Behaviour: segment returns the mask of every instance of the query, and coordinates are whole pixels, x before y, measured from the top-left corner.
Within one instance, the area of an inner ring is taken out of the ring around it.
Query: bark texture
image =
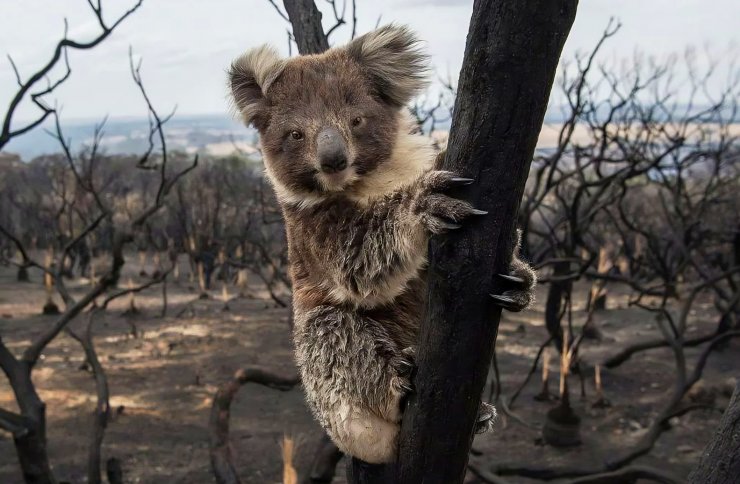
[[[315,54],[323,52],[329,48],[328,41],[322,26],[322,15],[316,6],[313,0],[284,0],[284,5],[291,23],[293,30],[293,35],[301,55]]]
[[[718,429],[710,442],[705,448],[697,468],[692,473],[689,478],[689,482],[693,484],[735,484],[740,482],[740,382],[735,389],[729,405],[722,418]]]

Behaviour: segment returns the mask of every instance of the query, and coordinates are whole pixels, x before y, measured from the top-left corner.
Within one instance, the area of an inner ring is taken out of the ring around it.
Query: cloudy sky
[[[54,96],[63,109],[65,119],[98,118],[106,114],[113,116],[140,116],[147,112],[128,74],[128,47],[143,58],[142,74],[152,98],[163,112],[176,105],[180,114],[226,113],[225,88],[225,69],[233,58],[246,49],[264,42],[273,43],[287,55],[286,24],[265,0],[145,0],[143,6],[101,45],[92,51],[71,51],[72,77]],[[622,20],[623,28],[605,49],[604,55],[617,58],[629,57],[636,50],[659,57],[681,52],[690,45],[715,52],[737,51],[739,7],[736,0],[581,0],[576,20],[563,56],[568,57],[592,47],[612,15]],[[69,20],[69,37],[78,40],[90,39],[99,29],[85,0],[0,0],[0,52],[12,55],[24,80],[50,58],[53,47],[63,31],[63,18]],[[449,71],[456,77],[460,67],[469,18],[472,10],[472,0],[358,0],[359,33],[372,29],[380,17],[382,23],[393,21],[408,24],[425,40],[437,70],[443,74]],[[0,105],[5,109],[15,86],[15,80],[7,60],[0,70]],[[105,18],[113,19],[135,1],[131,0],[107,0]],[[333,43],[343,43],[349,36],[348,28],[333,37]],[[27,105],[20,111],[20,119],[27,119],[34,112]]]

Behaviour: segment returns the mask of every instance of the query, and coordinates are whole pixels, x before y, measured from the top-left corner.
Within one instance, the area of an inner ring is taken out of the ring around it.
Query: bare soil
[[[200,300],[195,286],[184,277],[180,283],[168,283],[169,306],[166,317],[160,317],[162,291],[158,286],[136,296],[137,315],[124,315],[129,299],[118,300],[95,325],[95,343],[110,383],[112,416],[103,445],[103,460],[113,456],[121,460],[126,483],[213,483],[209,462],[207,425],[212,394],[241,366],[255,365],[286,374],[295,373],[287,309],[278,307],[256,283],[247,298],[236,298],[232,287],[228,311],[224,311],[220,283],[215,281],[210,300]],[[607,310],[598,313],[596,323],[603,333],[602,340],[583,343],[585,399],[581,399],[578,375],[570,378],[573,403],[582,420],[583,446],[559,450],[542,444],[539,431],[502,414],[493,433],[476,437],[474,449],[492,462],[546,466],[595,463],[628,448],[643,434],[672,389],[676,364],[667,348],[640,353],[615,370],[602,370],[605,396],[613,406],[603,409],[594,408],[593,362],[640,338],[659,336],[649,312],[627,307],[627,294],[611,290]],[[300,387],[285,393],[254,385],[243,387],[232,406],[231,438],[243,483],[279,483],[282,478],[281,442],[285,434],[298,443],[295,465],[301,475],[306,470],[321,432],[305,405]],[[74,483],[85,482],[85,462],[95,397],[93,377],[84,367],[84,354],[78,343],[64,333],[48,346],[34,374],[34,382],[47,406],[49,453],[58,480]],[[55,318],[40,314],[46,299],[39,272],[31,271],[31,283],[16,283],[14,267],[0,267],[0,336],[16,355]],[[543,293],[533,311],[503,317],[497,344],[504,394],[510,396],[530,367],[538,347],[546,339],[542,313]],[[698,410],[672,420],[672,428],[662,435],[652,453],[638,461],[687,476],[719,421],[720,411]],[[740,373],[739,343],[735,341],[711,356],[697,396],[706,397],[718,409],[727,405],[730,380]],[[541,388],[539,370],[512,409],[524,422],[537,427],[553,404],[532,399]],[[0,483],[22,483],[10,434],[0,432]],[[711,300],[701,301],[690,321],[690,334],[705,334],[714,330]],[[0,378],[0,407],[16,410],[12,391],[4,378]],[[130,257],[122,280],[144,281],[134,257]],[[550,390],[558,392],[558,363],[551,359]],[[572,315],[576,327],[583,319],[583,301],[579,300]],[[524,478],[509,477],[509,483],[535,482]],[[72,284],[78,294],[84,290],[84,280]],[[341,462],[336,482],[344,482],[344,468]],[[688,349],[689,365],[699,350]],[[586,295],[586,285],[577,292]],[[468,482],[477,482],[471,473]]]

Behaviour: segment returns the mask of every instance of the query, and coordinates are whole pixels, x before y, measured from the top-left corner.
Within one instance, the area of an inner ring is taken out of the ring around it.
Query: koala
[[[405,105],[427,85],[427,58],[414,34],[404,26],[388,25],[321,54],[285,59],[267,45],[249,51],[234,61],[228,73],[233,105],[245,124],[254,125],[259,132],[266,172],[281,205],[286,227],[293,293],[295,355],[310,409],[340,450],[367,462],[378,463],[394,461],[404,398],[412,390],[410,378],[416,341],[426,302],[426,260],[429,237],[459,228],[462,221],[485,214],[467,202],[446,195],[449,189],[474,182],[437,168],[443,154],[436,154],[429,138],[413,133],[417,127]],[[503,308],[518,311],[530,304],[535,280],[534,270],[514,256],[509,274],[501,275],[511,289],[494,297]],[[482,403],[477,429],[489,430],[496,410]]]

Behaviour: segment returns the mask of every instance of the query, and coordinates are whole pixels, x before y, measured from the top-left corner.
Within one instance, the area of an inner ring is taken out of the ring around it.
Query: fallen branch
[[[238,476],[233,460],[232,451],[229,442],[229,432],[230,406],[238,390],[246,383],[255,383],[282,391],[287,391],[299,384],[300,380],[298,376],[292,376],[288,377],[271,373],[258,368],[248,367],[237,371],[231,381],[227,382],[220,386],[213,400],[209,423],[211,467],[218,484],[237,484],[241,482]]]
[[[616,471],[601,473],[583,477],[572,480],[570,484],[621,484],[627,482],[633,482],[638,479],[644,479],[665,484],[677,484],[685,481],[681,478],[669,473],[652,467],[636,465],[637,466],[629,466]]]
[[[547,481],[562,478],[571,478],[569,484],[621,484],[627,482],[633,482],[637,479],[643,479],[664,484],[678,484],[684,482],[683,479],[668,472],[644,465],[627,466],[616,471],[600,472],[595,469],[583,468],[559,468],[553,469],[514,467],[502,470],[508,475],[524,476]],[[502,469],[495,471],[487,467],[478,460],[472,458],[468,469],[482,481],[489,484],[509,484],[501,475]]]

